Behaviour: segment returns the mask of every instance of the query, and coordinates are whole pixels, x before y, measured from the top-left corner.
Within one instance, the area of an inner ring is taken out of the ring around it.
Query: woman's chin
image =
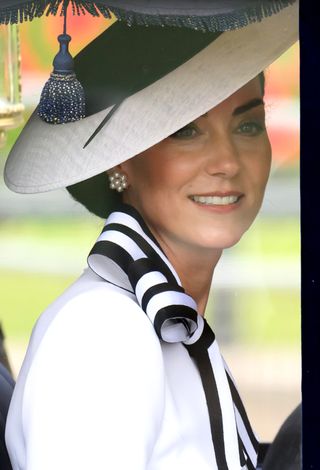
[[[222,233],[218,235],[212,236],[206,236],[200,235],[196,240],[196,244],[200,247],[210,250],[223,250],[232,247],[238,243],[242,237],[243,233],[231,234],[230,232],[224,234]]]

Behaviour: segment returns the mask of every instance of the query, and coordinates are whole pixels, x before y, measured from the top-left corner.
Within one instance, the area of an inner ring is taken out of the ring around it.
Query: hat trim
[[[154,7],[152,14],[123,9],[119,7],[110,4],[110,8],[118,20],[127,22],[130,26],[134,24],[149,26],[174,27],[180,27],[189,28],[205,32],[213,32],[228,31],[241,28],[255,22],[260,22],[264,18],[272,15],[293,4],[297,0],[277,0],[269,1],[265,0],[253,6],[243,7],[233,11],[213,14],[212,7],[205,8],[201,7],[197,8],[189,8],[189,14],[182,14],[178,12],[183,9],[175,6],[171,8],[166,6],[167,14],[161,13],[160,9]]]
[[[160,8],[151,6],[136,8],[137,11],[125,9],[113,4],[113,0],[107,5],[98,1],[90,2],[86,0],[69,0],[73,15],[80,15],[88,13],[95,17],[101,16],[110,19],[113,13],[119,21],[124,21],[129,25],[185,27],[206,32],[214,32],[225,31],[242,28],[253,22],[259,22],[264,18],[272,15],[293,4],[297,0],[262,0],[254,5],[233,9],[229,12],[217,13],[215,6],[193,8],[170,6]],[[5,7],[0,10],[0,24],[13,24],[25,21],[31,21],[35,18],[51,15],[64,14],[65,4],[60,0],[27,0],[23,3],[18,5]],[[184,14],[180,10],[189,12]]]
[[[0,9],[0,24],[14,24],[21,23],[25,21],[31,21],[44,15],[46,16],[51,15],[56,16],[58,13],[64,15],[65,5],[61,0],[27,0],[24,2],[17,5],[2,7]],[[72,15],[80,15],[88,13],[94,17],[98,17],[101,15],[108,19],[112,18],[111,12],[107,6],[103,5],[98,6],[94,3],[91,3],[84,0],[68,0],[72,6]]]

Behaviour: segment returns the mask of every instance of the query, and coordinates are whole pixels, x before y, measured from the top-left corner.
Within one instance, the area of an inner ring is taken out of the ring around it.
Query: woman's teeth
[[[221,197],[217,196],[192,196],[191,199],[195,202],[208,205],[227,205],[232,204],[238,201],[239,197],[240,196],[225,196]]]

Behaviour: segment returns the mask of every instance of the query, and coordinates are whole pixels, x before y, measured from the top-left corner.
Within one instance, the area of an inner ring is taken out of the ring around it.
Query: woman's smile
[[[225,193],[219,192],[210,193],[206,194],[196,195],[189,196],[189,199],[203,209],[210,210],[219,213],[226,213],[234,210],[239,207],[239,203],[241,199],[244,195],[238,192],[234,192],[226,192]]]

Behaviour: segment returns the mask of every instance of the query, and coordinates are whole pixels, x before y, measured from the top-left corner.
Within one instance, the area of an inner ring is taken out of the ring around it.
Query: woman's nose
[[[240,163],[239,152],[236,146],[232,140],[225,136],[218,139],[212,139],[208,145],[206,164],[206,171],[211,175],[215,175],[220,176],[226,178],[231,178],[237,175],[240,170]]]

